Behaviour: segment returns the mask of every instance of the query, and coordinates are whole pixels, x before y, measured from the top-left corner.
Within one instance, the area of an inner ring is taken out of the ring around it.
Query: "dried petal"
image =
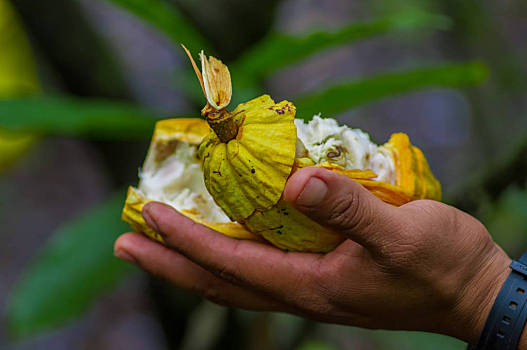
[[[217,110],[220,110],[226,107],[230,103],[232,92],[231,79],[229,69],[221,61],[211,56],[207,59],[202,50],[200,56],[202,68],[203,83],[207,100],[210,106]]]

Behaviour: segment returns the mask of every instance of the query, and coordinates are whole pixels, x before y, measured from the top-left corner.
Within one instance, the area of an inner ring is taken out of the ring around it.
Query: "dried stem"
[[[232,139],[236,138],[238,131],[238,126],[232,114],[228,110],[224,109],[218,111],[211,107],[207,103],[207,105],[202,111],[202,115],[205,116],[209,125],[214,131],[218,137],[223,143],[227,143]]]

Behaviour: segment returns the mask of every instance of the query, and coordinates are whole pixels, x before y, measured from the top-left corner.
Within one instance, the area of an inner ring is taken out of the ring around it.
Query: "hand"
[[[149,225],[164,237],[166,247],[137,234],[123,234],[115,244],[115,255],[135,263],[148,272],[181,287],[198,293],[218,304],[256,310],[283,311],[322,321],[371,328],[418,330],[447,334],[469,342],[476,342],[495,298],[508,274],[509,257],[494,243],[484,226],[476,219],[450,206],[434,201],[414,201],[400,207],[393,207],[379,200],[357,183],[342,175],[319,168],[309,167],[298,171],[289,179],[284,192],[284,199],[311,218],[349,238],[328,254],[285,252],[266,244],[232,239],[194,222],[168,206],[158,203],[150,203],[144,207],[143,216]]]

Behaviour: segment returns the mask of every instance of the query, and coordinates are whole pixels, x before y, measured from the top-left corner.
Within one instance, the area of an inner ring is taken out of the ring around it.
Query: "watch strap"
[[[477,345],[469,345],[468,349],[473,350],[516,350],[524,327],[527,319],[527,252],[518,260],[513,260],[510,265],[511,272],[501,289],[494,303]]]

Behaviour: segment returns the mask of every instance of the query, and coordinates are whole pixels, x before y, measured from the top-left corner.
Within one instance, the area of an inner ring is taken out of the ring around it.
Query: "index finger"
[[[227,281],[266,293],[278,299],[293,302],[298,299],[298,295],[313,289],[313,279],[318,273],[322,255],[316,254],[285,252],[273,247],[257,242],[232,239],[191,220],[170,207],[159,203],[148,203],[142,211],[146,222],[162,235],[167,245],[201,266]]]

